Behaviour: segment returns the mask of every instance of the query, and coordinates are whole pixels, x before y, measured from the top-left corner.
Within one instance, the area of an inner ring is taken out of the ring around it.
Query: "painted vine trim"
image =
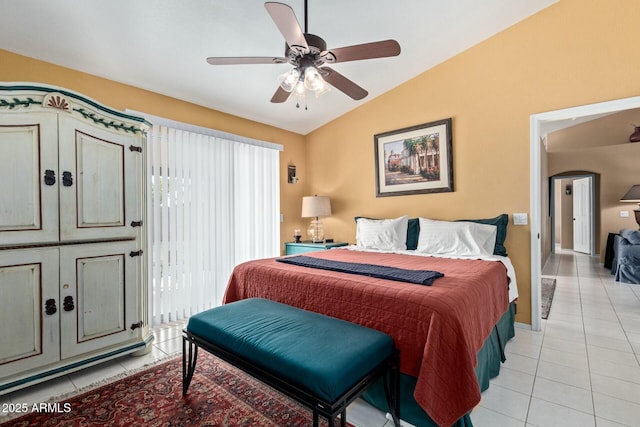
[[[13,98],[12,100],[13,102],[4,99],[0,99],[0,107],[8,108],[9,109],[13,109],[17,107],[28,107],[33,104],[42,104],[42,102],[33,100],[32,98],[28,98],[25,100],[21,100],[18,98]]]
[[[129,133],[137,134],[139,132],[144,134],[144,131],[132,125],[127,125],[123,122],[118,123],[112,120],[107,120],[93,113],[89,112],[82,108],[73,108],[73,110],[81,114],[86,119],[91,120],[96,124],[100,124],[107,128],[111,128]],[[12,98],[12,100],[0,99],[0,108],[5,108],[12,109],[20,107],[24,107],[28,108],[32,105],[40,105],[43,103],[28,97],[25,101],[18,98]]]
[[[118,130],[122,130],[126,132],[131,132],[135,134],[138,132],[143,132],[142,130],[132,125],[127,125],[123,123],[116,123],[114,120],[108,121],[103,118],[98,116],[94,113],[88,112],[81,108],[74,108],[73,110],[79,113],[86,119],[90,119],[96,124],[100,124],[108,128],[110,127]]]

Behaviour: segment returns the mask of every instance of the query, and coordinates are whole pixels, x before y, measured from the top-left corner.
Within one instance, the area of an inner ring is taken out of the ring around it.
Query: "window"
[[[148,140],[148,214],[149,273],[151,289],[150,302],[153,324],[182,319],[200,311],[219,305],[222,300],[228,279],[235,265],[248,260],[280,255],[279,189],[279,157],[280,145],[268,143],[143,115],[153,124]]]

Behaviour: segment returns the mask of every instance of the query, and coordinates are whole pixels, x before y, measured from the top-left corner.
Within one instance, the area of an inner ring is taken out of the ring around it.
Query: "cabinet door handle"
[[[56,303],[55,299],[47,299],[45,302],[45,313],[48,315],[52,315],[56,313],[57,311]]]
[[[44,179],[45,184],[49,186],[50,186],[54,185],[56,181],[55,176],[55,172],[52,170],[45,170]]]
[[[63,309],[68,312],[73,310],[75,308],[74,303],[73,297],[71,296],[67,296],[64,298],[63,305]]]
[[[69,187],[73,185],[73,178],[72,173],[68,171],[64,171],[62,181],[63,179],[63,184],[65,187]]]

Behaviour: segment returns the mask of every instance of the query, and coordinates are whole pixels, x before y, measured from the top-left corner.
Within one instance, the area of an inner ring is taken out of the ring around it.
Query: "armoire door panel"
[[[130,257],[131,252],[137,251],[136,241],[61,246],[61,293],[60,297],[62,306],[61,319],[61,358],[66,358],[131,340],[137,337],[137,331],[129,329],[131,324],[137,322],[136,315],[139,311],[136,286],[136,276],[138,272],[139,257]]]
[[[136,238],[137,229],[131,226],[131,222],[140,220],[139,172],[142,164],[142,156],[140,152],[130,150],[129,146],[136,144],[137,137],[121,132],[117,133],[101,129],[71,117],[60,117],[60,168],[61,174],[60,199],[61,207],[60,230],[61,240]]]
[[[3,301],[7,302],[0,311],[0,335],[2,342],[12,344],[0,346],[0,377],[11,375],[25,370],[59,361],[59,343],[58,324],[59,320],[58,303],[58,250],[53,248],[28,249],[0,251],[0,291]]]
[[[77,292],[77,301],[78,309],[82,314],[82,321],[78,323],[78,342],[84,342],[99,337],[119,332],[126,329],[124,308],[125,304],[125,253],[119,254],[78,259],[76,264],[78,285]],[[109,306],[109,310],[103,310],[105,306]]]
[[[57,116],[52,114],[0,114],[0,184],[3,189],[0,193],[0,246],[38,242],[49,242],[58,240],[58,196],[57,183],[49,184],[56,179],[58,165],[57,158]]]

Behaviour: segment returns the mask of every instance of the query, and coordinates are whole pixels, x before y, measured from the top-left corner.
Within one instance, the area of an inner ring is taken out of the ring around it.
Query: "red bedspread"
[[[238,265],[234,270],[227,287],[224,303],[252,297],[262,297],[339,318],[382,331],[392,336],[400,353],[401,372],[417,377],[414,397],[434,421],[442,426],[450,426],[480,402],[480,392],[474,369],[477,363],[477,353],[501,316],[508,309],[508,281],[505,267],[499,262],[440,258],[334,249],[305,255],[334,260],[384,265],[409,269],[426,269],[438,271],[445,274],[430,286],[417,285],[291,265],[278,262],[273,258],[252,261]]]

